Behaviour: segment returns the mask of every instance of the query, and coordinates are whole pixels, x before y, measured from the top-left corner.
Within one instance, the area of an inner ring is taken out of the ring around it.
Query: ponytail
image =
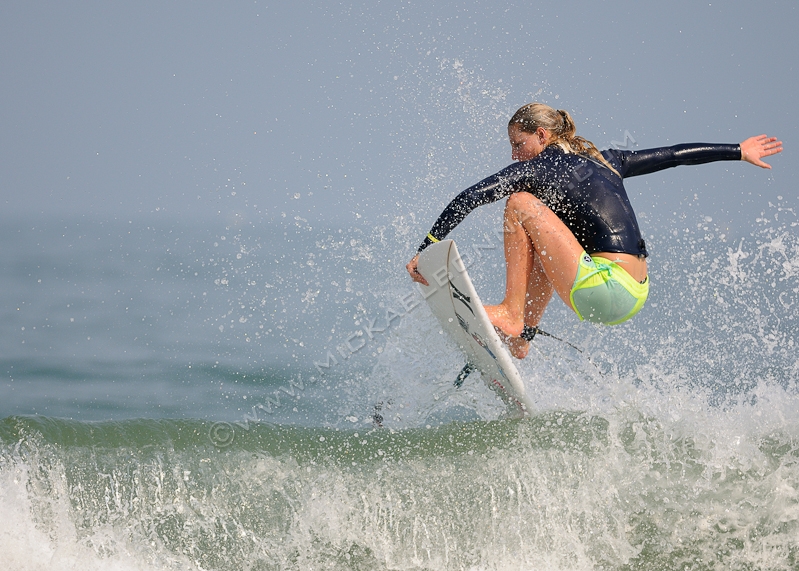
[[[619,172],[606,160],[592,142],[582,137],[576,135],[576,125],[568,112],[564,110],[556,110],[547,105],[539,103],[530,103],[518,109],[509,122],[508,126],[518,126],[522,132],[533,133],[540,127],[548,131],[551,136],[549,145],[556,144],[566,152],[589,156],[600,162],[614,173],[619,176]]]

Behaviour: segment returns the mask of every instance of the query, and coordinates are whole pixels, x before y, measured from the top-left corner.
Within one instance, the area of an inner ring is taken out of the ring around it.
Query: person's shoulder
[[[602,156],[618,171],[621,172],[622,168],[633,151],[614,148],[610,148],[601,151]]]
[[[631,154],[633,153],[633,151],[614,148],[611,148],[600,151],[604,158],[609,161],[616,160],[622,162]]]

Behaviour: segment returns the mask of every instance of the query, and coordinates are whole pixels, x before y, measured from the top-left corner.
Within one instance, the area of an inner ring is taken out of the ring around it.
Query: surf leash
[[[536,326],[532,327],[525,324],[523,331],[519,336],[529,342],[532,342],[536,335],[540,335],[548,337],[561,342],[569,346],[582,354],[583,350],[569,342],[545,331]],[[478,368],[471,363],[467,362],[457,376],[453,384],[454,384],[455,388],[460,388],[468,376]]]
[[[531,343],[537,333],[538,334],[551,338],[566,344],[580,353],[584,351],[571,343],[544,331],[537,326],[531,327],[525,324],[523,331],[520,336],[522,338]]]
[[[544,331],[537,327],[532,327],[525,325],[522,334],[519,336],[531,343],[536,334],[543,335],[559,341],[569,346],[577,351],[578,353],[583,354],[583,350],[574,345],[569,342],[564,340]],[[597,364],[593,362],[589,356],[585,356],[586,360],[597,369],[598,373],[602,376],[604,375],[601,369]]]

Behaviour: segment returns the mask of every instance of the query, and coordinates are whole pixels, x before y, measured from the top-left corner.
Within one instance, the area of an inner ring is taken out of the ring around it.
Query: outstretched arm
[[[753,137],[747,139],[740,144],[741,152],[741,159],[754,165],[768,169],[772,168],[770,165],[762,161],[762,158],[782,152],[782,142],[778,141],[776,137],[769,137],[765,134]]]

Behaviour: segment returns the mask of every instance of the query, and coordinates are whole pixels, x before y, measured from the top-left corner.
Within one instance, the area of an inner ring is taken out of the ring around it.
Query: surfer
[[[513,160],[519,161],[461,192],[445,208],[406,267],[414,281],[427,285],[427,281],[418,271],[418,256],[425,247],[444,238],[475,208],[508,197],[503,219],[506,266],[506,292],[501,304],[485,307],[492,324],[500,332],[514,357],[525,358],[545,309],[555,292],[583,320],[610,325],[619,324],[631,318],[643,307],[649,292],[646,246],[622,180],[680,165],[693,165],[724,160],[742,160],[763,168],[772,168],[761,159],[782,151],[782,142],[766,135],[751,137],[739,144],[688,144],[637,151],[610,149],[600,152],[593,143],[576,135],[576,127],[569,113],[538,102],[522,106],[509,121],[508,130]]]

